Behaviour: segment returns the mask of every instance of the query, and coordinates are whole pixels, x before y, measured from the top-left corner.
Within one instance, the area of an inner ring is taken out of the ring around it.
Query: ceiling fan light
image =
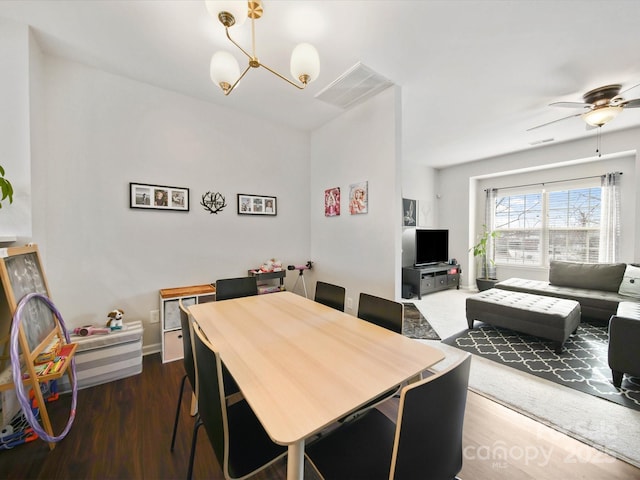
[[[306,84],[314,80],[318,77],[320,70],[319,54],[315,47],[307,43],[301,43],[295,47],[291,55],[290,68],[293,78],[300,80],[302,83]]]
[[[212,57],[210,65],[210,75],[213,82],[225,91],[236,82],[240,75],[239,64],[233,55],[225,51],[220,51],[215,53]]]
[[[614,119],[623,109],[623,107],[617,106],[608,106],[606,107],[602,107],[591,110],[582,115],[583,120],[588,124],[592,126],[598,127],[603,125]]]
[[[248,2],[245,0],[205,0],[205,4],[208,11],[211,16],[217,19],[226,26],[241,26],[246,20],[248,15]],[[227,15],[230,14],[235,21],[229,25],[226,25],[222,15],[220,14],[225,11]]]

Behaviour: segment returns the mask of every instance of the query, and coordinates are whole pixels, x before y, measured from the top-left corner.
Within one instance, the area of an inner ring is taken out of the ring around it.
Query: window
[[[537,191],[528,191],[507,195],[497,192],[494,215],[494,229],[500,232],[495,244],[495,264],[508,265],[547,266],[550,260],[563,260],[596,263],[599,259],[600,224],[601,208],[601,186],[586,186],[582,188],[564,189],[560,185],[559,190],[547,191],[542,187]]]

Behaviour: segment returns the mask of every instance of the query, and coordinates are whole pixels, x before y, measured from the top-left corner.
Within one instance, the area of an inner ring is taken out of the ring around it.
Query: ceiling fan
[[[581,112],[533,127],[526,130],[529,131],[561,121],[570,118],[581,116],[586,123],[588,128],[600,127],[613,119],[626,108],[640,108],[640,98],[625,100],[622,96],[622,94],[640,85],[640,83],[621,92],[622,85],[618,84],[606,85],[608,86],[599,87],[589,91],[583,95],[583,102],[555,102],[550,104],[550,106],[566,108],[578,108],[583,110]]]

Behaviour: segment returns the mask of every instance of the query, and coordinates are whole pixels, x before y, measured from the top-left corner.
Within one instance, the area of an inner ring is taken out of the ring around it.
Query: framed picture
[[[267,196],[243,194],[237,194],[237,210],[238,214],[249,215],[260,215],[273,216],[277,215],[277,199],[273,196]]]
[[[403,198],[403,226],[408,227],[415,227],[417,224],[416,217],[417,219],[417,204],[416,200]]]
[[[324,195],[324,211],[326,217],[339,216],[340,214],[340,187],[335,187],[325,190]]]
[[[189,212],[189,188],[154,185],[138,183],[130,183],[130,208],[151,209],[161,210],[182,211]]]
[[[351,215],[364,214],[368,212],[368,182],[366,181],[350,185],[349,204],[349,210]]]

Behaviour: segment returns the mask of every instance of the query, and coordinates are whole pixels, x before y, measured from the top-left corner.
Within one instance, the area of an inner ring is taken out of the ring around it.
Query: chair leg
[[[197,440],[197,436],[198,430],[203,424],[198,414],[198,416],[194,425],[194,428],[192,436],[192,442],[190,454],[188,472],[187,476],[187,480],[191,480],[192,476],[194,459],[195,457],[195,452]]]
[[[187,377],[186,373],[182,379],[181,385],[176,412],[174,423],[172,438],[170,451],[173,452],[174,450],[175,442],[180,411],[183,394],[185,384]]]
[[[612,373],[613,383],[615,387],[620,388],[623,378],[624,373],[619,371],[616,371],[612,370]]]

